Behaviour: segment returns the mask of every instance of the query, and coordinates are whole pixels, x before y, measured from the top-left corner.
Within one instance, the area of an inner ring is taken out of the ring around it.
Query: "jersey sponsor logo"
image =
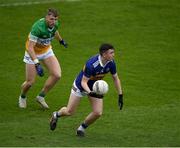
[[[51,42],[53,38],[54,37],[46,39],[38,38],[37,43],[44,45],[48,46],[46,45],[50,45]]]
[[[104,69],[100,69],[102,70],[99,69],[101,71],[96,71],[96,75],[104,74],[109,72],[110,70],[109,66],[108,68]]]
[[[35,36],[30,33],[29,38],[30,40],[38,43],[39,44],[46,45],[44,46],[50,45],[50,44],[54,37],[47,38],[47,36],[48,35],[44,35],[42,36],[46,38],[47,39],[40,38],[36,36]],[[51,36],[51,35],[50,34],[50,36]]]

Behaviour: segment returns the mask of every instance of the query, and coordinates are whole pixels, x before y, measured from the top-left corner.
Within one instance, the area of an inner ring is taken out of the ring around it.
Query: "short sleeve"
[[[110,72],[112,75],[116,74],[117,70],[116,72],[116,65],[114,61],[112,61],[111,64],[110,68]]]
[[[38,38],[38,37],[40,34],[40,30],[37,25],[36,25],[32,27],[29,37],[29,40],[36,42],[37,42]]]
[[[92,70],[93,72],[92,66],[91,66],[87,64],[86,64],[83,69],[83,72],[84,76],[87,76],[85,77],[90,78],[92,75]]]

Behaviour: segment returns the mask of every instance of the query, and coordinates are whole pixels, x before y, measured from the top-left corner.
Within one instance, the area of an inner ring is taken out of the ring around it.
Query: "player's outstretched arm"
[[[63,39],[58,31],[56,31],[55,34],[55,38],[59,41],[60,45],[63,45],[66,49],[68,46],[68,45]]]
[[[112,75],[116,90],[117,90],[118,94],[118,105],[120,110],[122,110],[124,102],[123,104],[123,95],[121,83],[119,78],[117,74],[117,73],[113,75]]]

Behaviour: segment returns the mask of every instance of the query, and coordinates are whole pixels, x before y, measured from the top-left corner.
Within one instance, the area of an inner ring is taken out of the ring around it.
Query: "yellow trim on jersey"
[[[105,74],[99,74],[95,76],[91,76],[90,79],[91,80],[100,80],[104,78]]]
[[[40,54],[46,53],[50,47],[51,48],[52,48],[51,45],[49,45],[47,46],[36,43],[35,47],[34,45],[34,50],[37,55]],[[30,39],[27,39],[26,44],[26,50],[28,50],[29,40]]]

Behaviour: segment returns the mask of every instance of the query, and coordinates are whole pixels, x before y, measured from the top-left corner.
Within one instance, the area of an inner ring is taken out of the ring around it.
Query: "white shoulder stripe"
[[[94,64],[93,62],[93,66],[94,68],[98,66],[99,64],[99,60],[97,60]]]

